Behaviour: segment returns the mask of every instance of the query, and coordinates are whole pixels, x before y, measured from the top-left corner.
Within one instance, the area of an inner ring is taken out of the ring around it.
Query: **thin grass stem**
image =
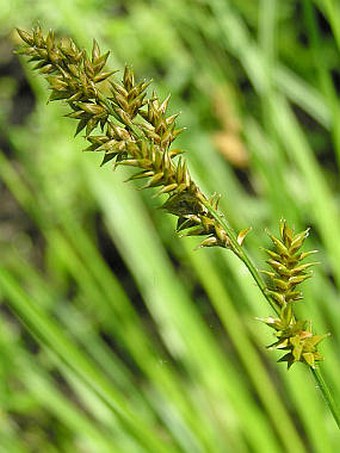
[[[239,244],[235,236],[235,232],[229,224],[209,203],[202,200],[202,202],[213,217],[218,221],[228,234],[228,236],[231,242],[233,250],[238,257],[244,264],[254,279],[257,285],[268,302],[276,313],[279,314],[278,308],[273,302],[267,292],[267,288],[258,270],[250,258],[244,250]],[[340,430],[340,412],[331,392],[330,389],[322,375],[321,371],[319,367],[309,367],[313,377],[336,423]]]
[[[260,290],[277,315],[279,314],[279,310],[270,297],[267,291],[266,285],[258,270],[250,258],[245,252],[243,248],[241,247],[237,241],[235,233],[233,229],[229,224],[211,205],[206,200],[202,198],[202,203],[218,223],[224,228],[227,233],[232,246],[232,249],[239,258],[245,265],[255,281]]]
[[[322,375],[321,371],[318,367],[316,368],[311,368],[311,372],[317,384],[317,387],[320,391],[328,407],[331,412],[336,423],[340,430],[340,411],[338,406],[334,399],[329,387],[326,382]]]

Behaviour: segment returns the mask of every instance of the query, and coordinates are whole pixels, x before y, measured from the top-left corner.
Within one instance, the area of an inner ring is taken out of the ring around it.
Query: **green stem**
[[[330,410],[337,425],[340,430],[340,413],[339,408],[336,403],[332,395],[328,386],[321,373],[319,368],[311,368],[312,374],[322,395],[327,405]]]
[[[230,240],[232,249],[239,258],[245,265],[255,281],[264,296],[276,313],[279,314],[278,309],[267,293],[265,284],[259,272],[242,247],[238,244],[234,230],[228,223],[209,203],[204,197],[200,197],[202,202],[208,211],[214,218],[225,230]],[[321,392],[326,403],[331,412],[338,427],[340,430],[340,412],[327,384],[323,377],[319,368],[315,368],[309,367],[320,391]]]
[[[257,285],[266,299],[277,315],[279,315],[279,311],[276,305],[268,294],[266,285],[260,273],[244,250],[237,241],[235,233],[233,229],[225,219],[211,206],[207,200],[202,198],[202,202],[206,208],[209,212],[214,218],[223,228],[226,232],[231,243],[231,247],[234,252],[245,265],[250,273],[254,279]]]

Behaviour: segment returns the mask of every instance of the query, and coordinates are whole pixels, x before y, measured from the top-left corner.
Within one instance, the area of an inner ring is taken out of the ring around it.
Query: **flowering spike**
[[[35,69],[45,76],[51,91],[50,100],[63,100],[70,109],[69,117],[77,121],[76,135],[85,129],[86,140],[91,144],[86,150],[104,153],[102,164],[111,162],[114,166],[125,165],[137,167],[137,173],[128,179],[148,179],[144,188],[158,187],[158,194],[167,197],[162,207],[170,214],[177,216],[177,231],[186,236],[202,236],[199,247],[217,246],[230,249],[246,264],[264,295],[276,309],[279,318],[265,318],[261,320],[275,330],[276,340],[272,347],[286,351],[280,361],[286,361],[289,367],[298,360],[312,367],[322,358],[317,349],[318,344],[326,335],[314,335],[306,322],[297,320],[292,305],[303,297],[296,287],[311,276],[309,268],[316,263],[300,263],[313,252],[299,252],[309,233],[309,228],[296,235],[284,219],[280,221],[280,238],[269,234],[275,250],[266,250],[271,271],[264,271],[270,281],[266,289],[257,270],[245,256],[241,246],[250,229],[243,230],[237,235],[218,211],[219,194],[207,198],[192,179],[185,161],[176,157],[183,151],[170,148],[183,129],[176,127],[177,114],[167,116],[168,97],[161,102],[155,92],[148,96],[147,89],[150,82],[146,81],[136,82],[134,72],[130,66],[125,67],[122,82],[113,80],[114,71],[107,71],[105,67],[109,53],[102,54],[98,44],[94,39],[91,56],[77,46],[71,38],[57,39],[51,31],[45,36],[39,26],[29,32],[17,30],[23,43],[18,53],[28,56],[35,65]],[[105,93],[101,85],[106,79],[110,94]]]
[[[276,330],[277,341],[271,345],[271,348],[288,351],[279,361],[287,362],[288,369],[296,362],[302,362],[311,367],[315,367],[316,363],[323,358],[317,350],[317,344],[329,335],[313,335],[311,327],[307,321],[296,320],[293,307],[294,302],[302,299],[302,293],[295,288],[313,275],[308,271],[310,267],[319,263],[313,262],[301,264],[303,260],[316,251],[304,252],[299,251],[309,234],[309,228],[297,234],[290,228],[285,220],[281,220],[279,226],[280,238],[269,234],[275,250],[264,250],[271,257],[267,261],[272,270],[262,271],[268,278],[269,282],[267,292],[278,309],[279,318],[265,318],[260,320]]]

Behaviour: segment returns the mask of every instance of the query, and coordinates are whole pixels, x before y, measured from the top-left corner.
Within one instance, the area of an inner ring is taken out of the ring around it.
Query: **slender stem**
[[[319,368],[310,368],[314,378],[317,383],[317,387],[321,392],[326,403],[331,412],[336,423],[340,430],[340,413],[339,408],[336,403],[332,395],[328,386],[321,373]]]
[[[202,202],[209,212],[215,219],[224,229],[228,235],[231,243],[232,249],[234,252],[245,265],[250,273],[253,277],[257,285],[268,302],[275,312],[279,314],[278,308],[273,301],[267,292],[267,288],[260,273],[244,250],[237,241],[234,230],[222,216],[209,204],[207,200],[202,200]]]
[[[202,202],[209,212],[215,219],[226,231],[230,240],[232,249],[239,258],[245,265],[255,281],[264,296],[278,315],[278,309],[267,293],[265,284],[259,272],[247,254],[237,241],[235,233],[233,229],[223,217],[209,204],[207,200],[202,199]],[[323,377],[319,368],[315,368],[309,367],[320,391],[328,407],[329,408],[338,427],[340,430],[340,412],[336,403],[326,382]]]

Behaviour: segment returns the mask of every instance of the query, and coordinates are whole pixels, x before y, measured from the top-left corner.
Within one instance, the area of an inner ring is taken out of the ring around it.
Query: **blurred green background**
[[[75,123],[64,117],[65,107],[56,103],[46,104],[48,96],[45,82],[22,60],[13,55],[13,47],[19,43],[14,27],[29,29],[38,22],[44,29],[71,36],[81,46],[90,49],[95,37],[103,51],[111,49],[110,67],[121,69],[128,62],[140,78],[154,78],[153,87],[162,98],[171,93],[171,112],[182,111],[177,124],[188,127],[176,144],[185,150],[191,173],[207,194],[222,193],[222,211],[235,228],[254,227],[245,244],[260,269],[265,267],[262,247],[270,244],[264,228],[276,232],[281,216],[298,230],[312,226],[308,247],[320,250],[314,278],[304,285],[305,301],[297,307],[301,316],[312,320],[316,332],[333,334],[320,346],[326,360],[320,366],[336,400],[340,402],[340,311],[339,170],[340,158],[339,97],[340,3],[335,0],[209,0],[82,0],[0,0],[0,451],[6,452],[203,452],[338,452],[340,435],[306,367],[298,363],[288,372],[264,346],[274,341],[271,331],[254,318],[273,314],[242,265],[227,251],[202,249],[195,252],[196,238],[180,239],[174,232],[175,220],[158,209],[160,201],[124,182],[129,172],[99,166],[102,156],[80,151],[87,145],[82,137],[73,138]]]

